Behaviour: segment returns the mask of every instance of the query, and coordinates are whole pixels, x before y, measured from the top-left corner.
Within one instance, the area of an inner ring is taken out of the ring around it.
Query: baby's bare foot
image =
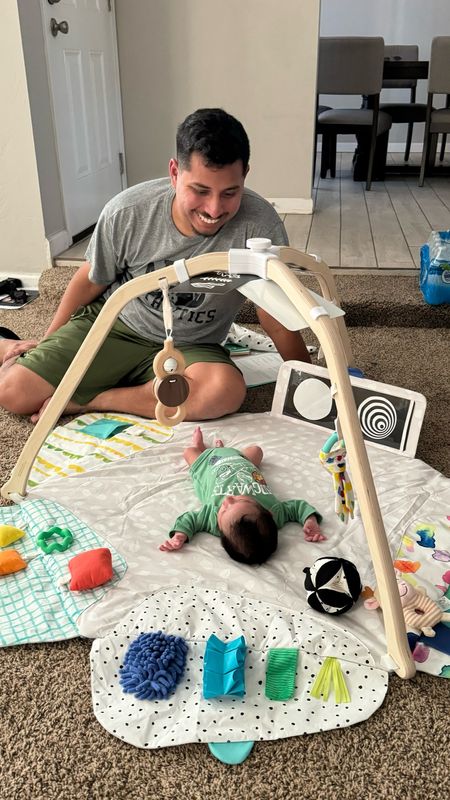
[[[197,426],[194,431],[193,433],[192,440],[192,445],[197,448],[204,448],[204,444],[202,431],[200,427],[201,426]]]
[[[224,447],[223,441],[221,439],[217,438],[215,440],[214,438],[213,444],[214,448],[220,448]]]

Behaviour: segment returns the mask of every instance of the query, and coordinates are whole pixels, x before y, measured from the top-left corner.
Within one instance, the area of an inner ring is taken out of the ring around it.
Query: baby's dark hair
[[[231,526],[228,536],[221,531],[221,544],[230,557],[239,562],[249,564],[263,564],[277,548],[278,540],[278,529],[271,513],[260,505],[260,513],[256,519],[245,516]]]
[[[220,168],[235,163],[238,159],[242,161],[244,174],[248,168],[250,149],[248,137],[242,124],[235,118],[220,108],[204,108],[199,109],[188,116],[178,127],[176,141],[178,163],[183,170],[189,168],[192,153],[197,152],[202,158],[206,166]]]

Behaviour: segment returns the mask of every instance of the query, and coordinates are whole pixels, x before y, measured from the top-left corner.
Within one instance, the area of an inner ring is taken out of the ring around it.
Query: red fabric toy
[[[78,554],[70,560],[68,566],[70,571],[71,579],[69,585],[69,589],[73,591],[80,591],[92,589],[102,585],[111,579],[113,575],[112,560],[111,551],[107,548],[99,548]]]

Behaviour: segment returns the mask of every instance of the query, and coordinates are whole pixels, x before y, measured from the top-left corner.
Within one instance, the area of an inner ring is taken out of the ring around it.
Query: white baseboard
[[[57,255],[68,249],[72,244],[72,238],[67,230],[61,230],[47,237],[49,245],[51,258],[53,258]]]
[[[312,198],[267,198],[278,214],[312,214],[313,210],[313,202]]]

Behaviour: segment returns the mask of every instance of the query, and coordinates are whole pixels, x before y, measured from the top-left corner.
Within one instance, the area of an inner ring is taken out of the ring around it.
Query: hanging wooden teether
[[[166,337],[163,348],[155,357],[153,363],[153,370],[155,374],[155,379],[153,388],[157,403],[155,409],[155,417],[160,424],[172,427],[183,421],[186,411],[184,404],[189,394],[189,385],[183,374],[186,365],[182,353],[174,347],[172,335],[172,311],[169,298],[169,286],[166,277],[159,280],[163,296],[163,316],[166,333]],[[174,415],[167,415],[168,408],[176,408]]]

